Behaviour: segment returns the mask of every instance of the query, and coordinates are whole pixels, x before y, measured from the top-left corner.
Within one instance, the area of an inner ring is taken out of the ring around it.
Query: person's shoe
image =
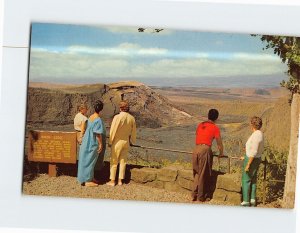
[[[206,197],[205,201],[208,202],[212,199],[210,197]]]
[[[106,185],[114,187],[115,185],[115,183],[110,181],[111,182],[107,182]]]
[[[251,199],[250,202],[251,206],[255,207],[256,205],[256,200],[255,199]]]
[[[197,202],[197,197],[196,196],[192,196],[191,199],[191,201],[195,202],[196,200]]]
[[[99,181],[98,180],[94,178],[92,181],[93,182],[97,184],[99,184]]]
[[[197,201],[201,202],[205,202],[206,199],[204,198],[199,198],[199,200]]]
[[[240,205],[246,207],[246,206],[250,206],[250,203],[248,202],[243,201]]]
[[[93,182],[85,182],[85,186],[88,187],[94,187],[98,186],[98,184]]]

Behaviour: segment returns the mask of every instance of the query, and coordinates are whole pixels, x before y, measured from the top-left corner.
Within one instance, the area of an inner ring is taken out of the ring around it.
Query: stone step
[[[149,168],[145,167],[140,169],[136,168],[132,169],[131,172],[131,180],[132,180],[137,183],[145,183],[155,181],[157,177],[157,172],[158,174],[159,170],[154,168]]]
[[[230,174],[218,175],[217,180],[216,187],[217,189],[221,189],[232,192],[240,192],[241,190],[241,175],[237,173],[233,173],[235,174]]]
[[[241,202],[241,194],[237,192],[231,192],[224,190],[220,189],[216,189],[214,193],[213,194],[213,199],[219,201],[226,202],[235,205],[239,205]]]

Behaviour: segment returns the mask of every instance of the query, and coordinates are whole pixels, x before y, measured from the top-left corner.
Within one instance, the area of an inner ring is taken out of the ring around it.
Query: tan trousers
[[[119,179],[124,179],[125,177],[126,165],[128,153],[129,145],[128,141],[123,140],[119,140],[111,146],[111,151],[110,170],[110,179],[115,181],[117,168],[118,163],[120,163],[119,168]]]
[[[194,150],[193,153],[192,160],[194,179],[192,194],[193,199],[197,199],[202,201],[206,199],[207,198],[211,198],[211,183],[212,165],[213,159],[212,152],[210,147],[206,145],[197,145]]]

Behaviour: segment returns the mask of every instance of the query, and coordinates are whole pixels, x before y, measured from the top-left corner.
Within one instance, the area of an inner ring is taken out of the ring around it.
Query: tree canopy
[[[296,93],[300,93],[299,85],[300,83],[300,37],[279,36],[275,36],[263,35],[259,38],[264,42],[268,42],[264,49],[273,49],[275,54],[281,58],[282,62],[287,63],[288,67],[287,73],[289,74],[290,78],[288,81],[282,81],[281,85],[287,88],[292,94]]]

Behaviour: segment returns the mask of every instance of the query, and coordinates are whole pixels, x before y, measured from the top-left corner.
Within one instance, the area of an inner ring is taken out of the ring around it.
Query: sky
[[[156,34],[153,29],[148,28],[143,32],[138,32],[138,27],[111,27],[76,25],[33,23],[31,30],[31,41],[29,81],[43,82],[92,83],[104,81],[133,80],[145,82],[152,80],[159,82],[163,80],[167,83],[178,82],[178,80],[191,84],[191,79],[195,83],[204,83],[208,80],[214,85],[223,81],[245,83],[250,79],[257,80],[266,84],[270,83],[270,77],[276,77],[274,83],[279,86],[279,82],[285,77],[287,66],[281,62],[278,56],[273,54],[273,50],[263,50],[264,44],[260,41],[259,36],[254,37],[247,34],[213,33],[211,32],[171,30],[165,29]]]

